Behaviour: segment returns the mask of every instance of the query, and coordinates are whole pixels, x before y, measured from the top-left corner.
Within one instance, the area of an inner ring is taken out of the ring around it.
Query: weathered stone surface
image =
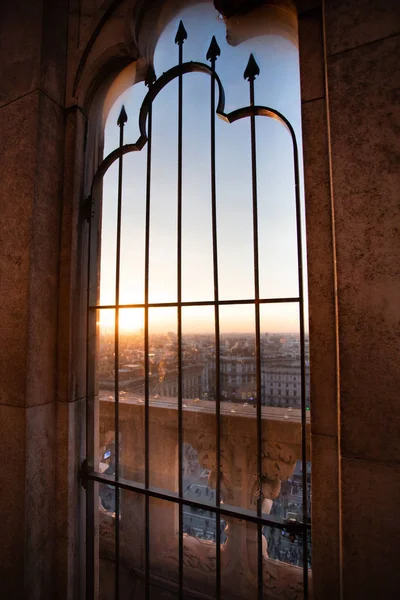
[[[0,93],[0,106],[13,101],[37,89],[41,89],[59,104],[63,104],[65,87],[66,31],[68,2],[64,0],[36,0],[28,3],[24,0],[16,0],[12,2],[4,2],[1,7],[0,24],[0,45],[6,50],[2,55],[2,83]]]
[[[337,437],[322,435],[312,435],[312,482],[313,486],[312,505],[312,519],[313,589],[314,597],[326,600],[338,600],[340,596],[340,569],[339,558],[340,554],[339,537],[339,476],[338,469],[339,461]]]
[[[323,33],[322,12],[320,8],[306,13],[299,17],[299,48],[301,87],[301,99],[302,103],[326,96],[325,95],[324,62]]]
[[[58,310],[58,350],[57,359],[58,371],[57,400],[67,402],[83,398],[86,392],[86,345],[85,341],[86,329],[86,305],[85,284],[87,269],[87,258],[83,241],[87,233],[88,226],[82,212],[82,179],[84,171],[83,144],[85,125],[85,117],[79,109],[68,111],[66,120],[65,153],[60,243],[59,299]]]
[[[43,21],[42,30],[43,34],[42,49],[42,62],[40,88],[63,108],[65,99],[66,66],[67,50],[67,46],[65,42],[67,34],[69,0],[44,0],[42,17]]]
[[[6,517],[0,530],[0,576],[2,596],[9,598],[36,600],[53,597],[52,589],[53,573],[53,521],[51,517],[54,500],[54,405],[48,404],[40,407],[24,408],[0,405],[0,437],[4,445],[0,502],[0,509]]]
[[[400,84],[397,58],[400,50],[400,37],[393,38],[330,58],[329,63],[330,117],[338,281],[342,451],[345,456],[354,456],[384,460],[398,460],[400,453],[400,418],[399,408],[400,369],[399,307],[400,303],[400,209],[398,200],[399,178],[398,134],[400,123],[396,101]]]
[[[0,152],[0,181],[1,196],[5,199],[1,223],[0,281],[3,300],[1,304],[2,344],[4,349],[1,353],[2,402],[20,406],[46,403],[54,400],[55,384],[58,266],[59,226],[63,129],[63,112],[43,94],[35,92],[0,110],[0,124],[2,132],[2,144]]]
[[[26,415],[26,446],[25,503],[25,530],[26,534],[25,549],[26,562],[25,571],[25,590],[29,590],[29,600],[40,600],[53,597],[54,571],[54,520],[53,513],[54,509],[55,459],[55,406],[53,402],[44,405],[31,407],[25,410],[21,409]]]
[[[1,400],[2,404],[25,405],[25,377],[27,342],[27,310],[29,282],[31,231],[36,162],[36,146],[39,103],[39,95],[35,93],[0,109],[0,129],[2,133],[2,142],[0,146],[0,193],[2,200],[2,217],[0,221],[0,285],[2,302],[0,304],[1,342],[0,360]]]
[[[1,593],[3,598],[14,598],[18,600],[23,599],[24,577],[25,497],[25,456],[26,452],[25,429],[25,410],[17,407],[0,405],[0,437],[2,445],[2,465],[0,477],[0,511],[3,516],[2,525],[0,529],[0,571]]]
[[[395,566],[400,544],[400,529],[398,515],[400,492],[400,466],[396,464],[391,465],[378,462],[348,459],[344,458],[342,462],[342,525],[343,547],[343,600],[352,600],[356,598],[383,598],[392,599],[400,597],[400,570]]]
[[[328,138],[325,100],[318,100],[302,105],[304,168],[307,244],[310,336],[310,378],[312,432],[318,434],[336,436],[338,420],[337,407],[335,309],[334,259],[333,250],[332,216],[329,175]]]
[[[42,31],[41,12],[41,2],[31,2],[27,3],[23,0],[17,0],[13,2],[4,2],[1,7],[0,30],[0,45],[7,50],[2,55],[2,80],[0,95],[0,105],[3,105],[31,92],[39,87],[40,73],[41,35]]]
[[[84,541],[82,534],[81,517],[85,500],[85,492],[80,483],[78,475],[83,452],[82,443],[85,424],[85,400],[73,402],[56,402],[56,417],[55,438],[56,448],[55,481],[55,497],[53,510],[55,527],[55,561],[57,576],[55,583],[55,595],[58,600],[68,600],[79,597],[80,580],[75,574],[79,572],[81,559],[84,552]]]
[[[39,106],[36,149],[36,164],[37,172],[33,185],[32,212],[30,228],[30,237],[26,242],[29,252],[29,288],[27,305],[28,317],[28,338],[26,380],[26,405],[34,405],[55,401],[56,372],[57,316],[59,257],[59,243],[62,185],[62,172],[64,133],[64,116],[62,110],[44,95],[39,93]]]
[[[294,4],[295,3],[297,11],[299,16],[306,12],[316,8],[318,8],[322,6],[322,0],[295,0]]]
[[[341,52],[400,32],[400,4],[395,0],[328,0],[325,5],[327,51],[328,55]]]

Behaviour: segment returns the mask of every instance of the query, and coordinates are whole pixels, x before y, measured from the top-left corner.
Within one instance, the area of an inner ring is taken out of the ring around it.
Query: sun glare
[[[119,327],[121,331],[132,332],[138,331],[144,327],[144,311],[141,309],[120,309],[119,314]],[[100,318],[98,319],[98,323],[102,331],[109,330],[113,330],[115,327],[115,310],[106,309],[101,311]]]

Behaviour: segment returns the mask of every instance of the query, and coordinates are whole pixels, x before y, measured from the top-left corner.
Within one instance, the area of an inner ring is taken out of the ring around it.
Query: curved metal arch
[[[295,163],[297,167],[298,155],[297,141],[293,127],[287,118],[278,111],[269,107],[259,105],[243,107],[227,113],[224,112],[225,104],[225,92],[221,81],[217,73],[205,63],[191,61],[173,67],[159,77],[149,89],[142,103],[139,114],[139,137],[135,143],[122,146],[117,148],[104,158],[94,175],[91,188],[91,196],[98,181],[103,178],[106,172],[118,158],[130,152],[141,151],[148,141],[146,126],[150,107],[157,96],[169,83],[181,75],[189,73],[203,73],[215,78],[218,88],[218,101],[216,109],[217,116],[226,122],[230,123],[253,116],[263,116],[271,118],[283,124],[290,134],[292,140]]]
[[[180,76],[191,72],[195,72],[207,74],[215,78],[218,87],[219,97],[216,112],[217,116],[222,116],[223,120],[227,120],[224,112],[225,104],[225,94],[222,83],[218,75],[207,64],[198,62],[188,62],[176,66],[170,69],[158,78],[150,87],[142,103],[139,114],[139,127],[140,135],[137,141],[132,144],[127,144],[112,151],[100,164],[93,178],[92,185],[92,192],[99,178],[102,178],[113,163],[121,156],[130,152],[138,151],[142,150],[148,140],[146,128],[147,119],[149,112],[149,108],[159,93],[173,80]]]
[[[252,116],[264,116],[269,117],[283,124],[289,132],[295,145],[297,146],[296,136],[293,128],[289,120],[280,112],[272,108],[260,105],[253,106],[249,106],[234,110],[229,113],[218,113],[218,108],[217,111],[218,116],[227,122],[232,123],[238,120]]]
[[[218,107],[216,112],[219,117],[226,122],[231,123],[241,119],[253,116],[263,116],[271,118],[283,124],[288,131],[291,137],[293,150],[293,155],[295,170],[295,179],[296,193],[298,192],[299,180],[298,149],[296,134],[289,120],[280,112],[272,108],[260,105],[256,105],[254,106],[249,106],[234,110],[226,114],[222,112],[218,114]]]

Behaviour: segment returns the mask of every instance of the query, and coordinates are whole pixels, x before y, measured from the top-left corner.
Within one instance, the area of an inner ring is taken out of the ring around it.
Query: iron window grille
[[[120,599],[119,556],[119,491],[126,490],[142,495],[145,502],[145,598],[149,599],[151,575],[149,551],[150,543],[150,499],[156,498],[175,504],[179,512],[179,598],[183,598],[183,505],[195,510],[205,510],[216,516],[216,566],[215,598],[221,598],[220,572],[222,523],[225,517],[234,517],[257,526],[258,554],[257,588],[259,600],[264,597],[262,543],[263,527],[292,537],[299,536],[302,541],[304,598],[308,597],[309,534],[310,530],[309,512],[306,428],[307,424],[304,295],[303,286],[301,214],[298,147],[293,127],[283,114],[269,107],[255,104],[255,80],[261,73],[252,53],[243,75],[249,86],[249,105],[231,112],[225,112],[224,88],[216,70],[216,62],[221,50],[213,36],[206,57],[210,64],[198,62],[183,62],[183,48],[187,34],[181,21],[174,41],[178,44],[179,63],[157,79],[153,69],[149,67],[146,79],[148,90],[140,109],[139,118],[140,135],[135,143],[124,143],[124,128],[128,118],[123,106],[118,119],[119,146],[102,161],[93,179],[90,198],[87,312],[87,390],[86,413],[86,458],[82,475],[87,492],[86,537],[86,588],[88,600],[95,599],[97,592],[95,577],[95,539],[97,500],[95,496],[95,483],[108,485],[115,490],[115,598]],[[262,481],[262,445],[260,307],[264,304],[293,303],[298,304],[300,331],[301,374],[300,380],[302,439],[302,519],[280,519],[262,512],[262,493],[258,495],[256,513],[243,508],[224,505],[221,500],[221,468],[217,469],[214,506],[184,496],[183,481],[183,413],[182,308],[198,306],[214,307],[215,329],[215,367],[216,453],[219,466],[221,451],[221,373],[231,368],[220,363],[220,307],[228,305],[248,305],[254,307],[255,323],[255,349],[257,469],[258,482]],[[202,73],[210,78],[210,104],[212,235],[214,283],[214,299],[209,301],[182,301],[182,230],[183,78],[188,73]],[[292,141],[295,196],[297,247],[298,296],[273,298],[260,297],[259,287],[258,207],[256,129],[256,117],[275,119],[285,127]],[[221,300],[219,295],[215,128],[215,116],[230,124],[243,119],[250,121],[254,257],[254,298]],[[178,176],[177,207],[178,211],[177,278],[177,302],[149,303],[149,264],[152,143],[152,106],[161,89],[178,78]],[[178,461],[179,483],[178,493],[154,488],[149,480],[149,461],[151,449],[149,443],[149,382],[150,376],[149,353],[149,308],[173,307],[177,309],[178,394]],[[119,471],[120,445],[119,424],[120,392],[119,377],[119,310],[139,308],[144,310],[144,398],[145,484],[121,478]],[[128,153],[141,151],[147,144],[145,249],[145,303],[120,304],[120,274],[122,207],[123,157]],[[96,384],[97,312],[104,309],[115,310],[114,362],[115,475],[108,475],[97,470],[96,423],[98,417]],[[118,166],[117,226],[115,304],[99,304],[99,260],[101,217],[102,181],[105,174],[115,162]]]

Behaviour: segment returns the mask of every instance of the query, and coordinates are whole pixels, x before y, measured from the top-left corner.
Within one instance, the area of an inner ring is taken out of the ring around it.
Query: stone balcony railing
[[[224,504],[255,513],[258,495],[262,493],[264,513],[269,514],[273,503],[279,496],[282,484],[293,474],[297,460],[301,460],[301,424],[300,411],[268,407],[262,408],[262,478],[261,491],[257,475],[256,411],[254,407],[222,403],[220,427],[221,437],[221,494]],[[221,546],[220,561],[221,597],[233,600],[245,600],[257,597],[258,554],[257,549],[257,528],[255,524],[231,517],[223,517],[226,523],[225,540]],[[152,597],[162,600],[177,597],[178,573],[178,506],[170,501],[150,498],[150,557]],[[151,399],[149,415],[149,468],[150,486],[174,492],[178,491],[178,417],[176,399]],[[145,562],[145,506],[143,494],[122,490],[120,498],[120,559],[123,594],[128,599],[135,588],[135,598],[143,598]],[[128,393],[122,395],[119,409],[120,419],[120,477],[144,484],[144,411],[143,400]],[[196,450],[200,465],[209,472],[208,485],[211,489],[216,487],[216,429],[215,404],[205,401],[184,400],[183,442],[192,446]],[[185,598],[211,599],[215,596],[216,542],[197,538],[185,533],[183,537],[183,563]],[[264,597],[270,600],[286,599],[295,600],[303,598],[303,568],[269,558],[267,543],[263,536],[263,569]],[[100,510],[100,566],[101,596],[106,598],[113,579],[114,541],[114,516],[109,512]],[[114,403],[107,392],[100,395],[100,447],[104,447],[114,435]]]

